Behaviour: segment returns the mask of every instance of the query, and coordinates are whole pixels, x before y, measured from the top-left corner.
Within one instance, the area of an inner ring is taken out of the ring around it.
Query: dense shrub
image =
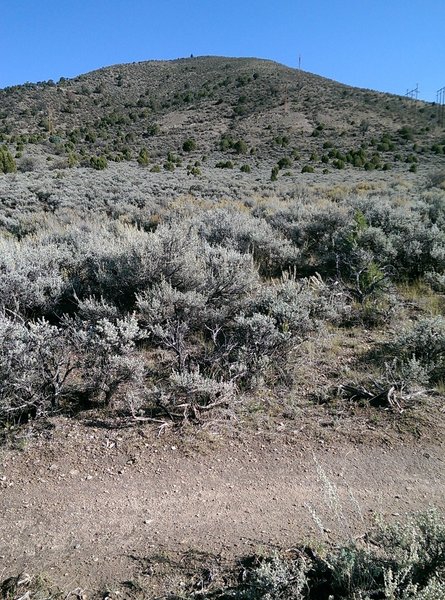
[[[215,164],[216,168],[227,169],[232,169],[233,167],[234,166],[232,161],[228,160],[229,161],[220,161]]]
[[[414,369],[419,372],[422,371],[424,377],[431,382],[435,382],[440,379],[445,375],[445,317],[437,317],[423,318],[412,324],[412,326],[399,333],[394,339],[389,346],[389,352],[393,355],[404,365],[406,374],[409,375],[408,371]]]
[[[48,315],[55,310],[58,303],[69,283],[65,268],[70,259],[70,252],[68,248],[45,240],[44,236],[37,236],[18,241],[11,239],[0,239],[0,309],[6,309],[30,316],[37,316]]]
[[[226,133],[221,136],[221,138],[219,142],[219,149],[222,151],[226,151],[232,148],[233,148],[234,142],[233,137],[229,134]]]
[[[238,154],[247,154],[248,150],[248,146],[246,142],[243,140],[237,140],[233,145],[233,147],[234,151]]]
[[[269,224],[263,219],[253,217],[243,213],[227,210],[218,209],[202,215],[198,226],[200,235],[204,236],[212,245],[222,245],[235,248],[242,253],[251,253],[258,265],[262,275],[278,275],[295,263],[298,252],[288,240],[277,234]]]
[[[107,404],[114,400],[125,402],[127,409],[137,410],[143,387],[144,364],[135,351],[135,341],[139,335],[139,328],[134,317],[110,318],[109,313],[113,311],[104,304],[95,308],[95,301],[91,300],[85,309],[91,318],[94,312],[97,317],[85,321],[80,316],[75,319],[63,319],[59,326],[53,325],[44,320],[27,321],[14,317],[7,317],[4,313],[0,315],[0,334],[2,341],[0,352],[0,375],[3,383],[0,392],[0,421],[14,420],[29,415],[35,417],[61,409],[62,402],[71,402],[81,397]]]
[[[233,402],[236,392],[235,384],[231,381],[223,381],[201,375],[198,370],[179,373],[174,371],[170,376],[167,384],[159,395],[158,389],[153,392],[155,404],[172,418],[188,419],[192,418],[199,419],[201,413],[206,412],[217,407],[227,407]]]
[[[107,168],[108,164],[107,159],[103,156],[93,156],[91,157],[90,158],[90,166],[95,169],[98,170],[103,170],[103,169]]]
[[[73,368],[73,359],[70,354],[71,344],[66,332],[50,324],[43,320],[29,323],[17,317],[9,317],[3,312],[0,316],[0,378],[2,382],[0,389],[0,422],[14,420],[23,416],[39,417],[49,411],[58,409],[61,398],[66,391],[67,379]]]
[[[283,157],[277,162],[279,169],[281,169],[288,168],[292,166],[292,162],[291,158],[287,157]]]
[[[8,149],[3,145],[0,149],[0,173],[14,173],[17,169],[15,161]]]
[[[292,364],[293,349],[326,322],[375,324],[388,321],[398,298],[392,283],[425,277],[436,290],[442,290],[445,267],[445,197],[441,188],[432,188],[411,194],[394,192],[346,193],[328,189],[310,193],[306,187],[288,188],[287,195],[262,195],[260,200],[246,194],[246,177],[221,175],[222,185],[209,177],[205,187],[188,177],[193,163],[173,179],[154,177],[139,169],[113,165],[99,176],[90,170],[65,171],[62,178],[37,172],[2,178],[0,219],[0,309],[23,325],[22,338],[28,339],[33,325],[45,318],[52,334],[76,363],[59,397],[70,402],[77,392],[70,387],[77,381],[80,393],[103,403],[123,404],[130,410],[146,409],[151,403],[169,397],[168,406],[175,406],[175,388],[184,400],[187,390],[202,390],[195,404],[189,394],[190,416],[213,404],[211,389],[231,384],[229,398],[247,388],[290,379],[287,372]],[[442,356],[426,357],[413,340],[421,341],[423,332],[415,330],[412,338],[386,354],[389,359],[397,358],[400,377],[434,384],[443,376]],[[109,347],[109,333],[121,339],[128,319],[134,319],[139,329],[128,351]],[[440,337],[437,323],[423,344],[431,349]],[[170,152],[167,161],[176,166],[180,158]],[[51,400],[44,400],[42,411],[52,410]],[[183,184],[184,198],[178,197],[177,186]],[[87,182],[84,189],[79,187],[79,175]],[[109,357],[100,350],[105,345]]]
[[[353,545],[341,548],[328,556],[327,562],[330,566],[331,572],[329,578],[333,596],[341,598],[369,598],[381,596],[390,599],[403,598],[407,600],[435,600],[445,569],[445,531],[444,524],[433,510],[413,517],[405,524],[381,525],[373,535],[374,547]]]
[[[189,152],[193,151],[197,149],[197,144],[195,139],[191,138],[190,138],[186,140],[185,140],[182,146],[183,151],[185,152]]]
[[[78,390],[89,398],[102,404],[109,405],[112,401],[124,403],[133,412],[139,408],[143,392],[143,382],[145,369],[143,359],[135,352],[135,341],[142,335],[134,315],[128,315],[122,318],[114,316],[110,318],[109,314],[114,312],[113,307],[109,308],[104,304],[91,300],[85,307],[80,306],[80,316],[73,320],[64,322],[65,327],[69,332],[78,358],[77,377],[81,381],[76,383]],[[88,320],[81,319],[87,310],[90,314]],[[95,310],[97,318],[91,319],[91,313]],[[101,312],[108,312],[108,316],[101,316]]]
[[[159,135],[160,131],[160,126],[156,123],[152,123],[147,127],[147,131],[146,136],[149,137],[153,137]]]
[[[239,568],[231,573],[225,573],[224,580],[235,582],[230,586],[226,583],[221,587],[200,590],[200,597],[204,600],[208,599],[223,600],[230,598],[241,600],[312,600],[324,598],[335,598],[341,600],[367,600],[385,598],[389,600],[440,600],[443,596],[443,584],[445,572],[445,524],[436,512],[431,511],[410,517],[406,523],[390,525],[383,523],[363,538],[370,541],[357,540],[320,552],[309,547],[301,548],[296,547],[281,553],[275,552],[271,556],[255,555],[243,558]]]

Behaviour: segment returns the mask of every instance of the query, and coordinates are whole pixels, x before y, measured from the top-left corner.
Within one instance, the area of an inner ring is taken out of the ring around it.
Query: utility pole
[[[437,121],[440,126],[444,127],[445,107],[445,86],[441,88],[436,92],[437,115]]]
[[[298,62],[297,81],[297,93],[299,97],[303,87],[302,78],[302,74],[301,65],[302,61],[301,54],[299,54],[298,58]]]

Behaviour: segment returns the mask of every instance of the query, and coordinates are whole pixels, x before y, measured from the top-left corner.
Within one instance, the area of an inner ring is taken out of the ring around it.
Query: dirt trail
[[[137,566],[137,559],[159,550],[197,549],[230,556],[248,553],[271,544],[285,546],[320,537],[321,533],[312,516],[319,518],[327,536],[358,535],[364,531],[374,513],[392,517],[430,506],[445,509],[444,446],[397,445],[389,448],[332,444],[328,448],[316,442],[280,444],[253,437],[244,443],[226,440],[223,444],[204,444],[205,451],[186,452],[172,437],[153,443],[153,433],[108,430],[60,420],[49,442],[43,439],[31,442],[23,451],[3,451],[0,458],[0,580],[22,570],[33,573],[44,572],[65,587],[88,586],[97,587],[131,577]],[[325,496],[329,485],[325,478],[336,487],[339,503],[330,504]]]

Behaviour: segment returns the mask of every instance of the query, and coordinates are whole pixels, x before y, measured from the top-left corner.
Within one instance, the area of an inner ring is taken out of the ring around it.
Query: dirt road
[[[230,556],[244,554],[272,545],[287,546],[306,541],[358,535],[365,530],[376,513],[391,517],[431,506],[445,509],[444,448],[438,445],[398,444],[386,448],[334,443],[328,447],[317,442],[276,443],[254,435],[247,441],[209,442],[194,450],[171,436],[153,441],[153,432],[117,430],[87,426],[60,418],[50,440],[34,439],[21,451],[1,451],[0,460],[0,579],[24,570],[31,573],[45,572],[66,589],[81,586],[99,587],[130,578],[138,566],[138,559],[160,550],[197,549]]]

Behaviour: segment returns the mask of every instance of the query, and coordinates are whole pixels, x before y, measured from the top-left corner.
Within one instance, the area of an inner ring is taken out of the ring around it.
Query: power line
[[[419,92],[418,83],[417,83],[415,88],[411,89],[413,90],[409,90],[407,89],[405,96],[409,97],[409,98],[417,100]]]

